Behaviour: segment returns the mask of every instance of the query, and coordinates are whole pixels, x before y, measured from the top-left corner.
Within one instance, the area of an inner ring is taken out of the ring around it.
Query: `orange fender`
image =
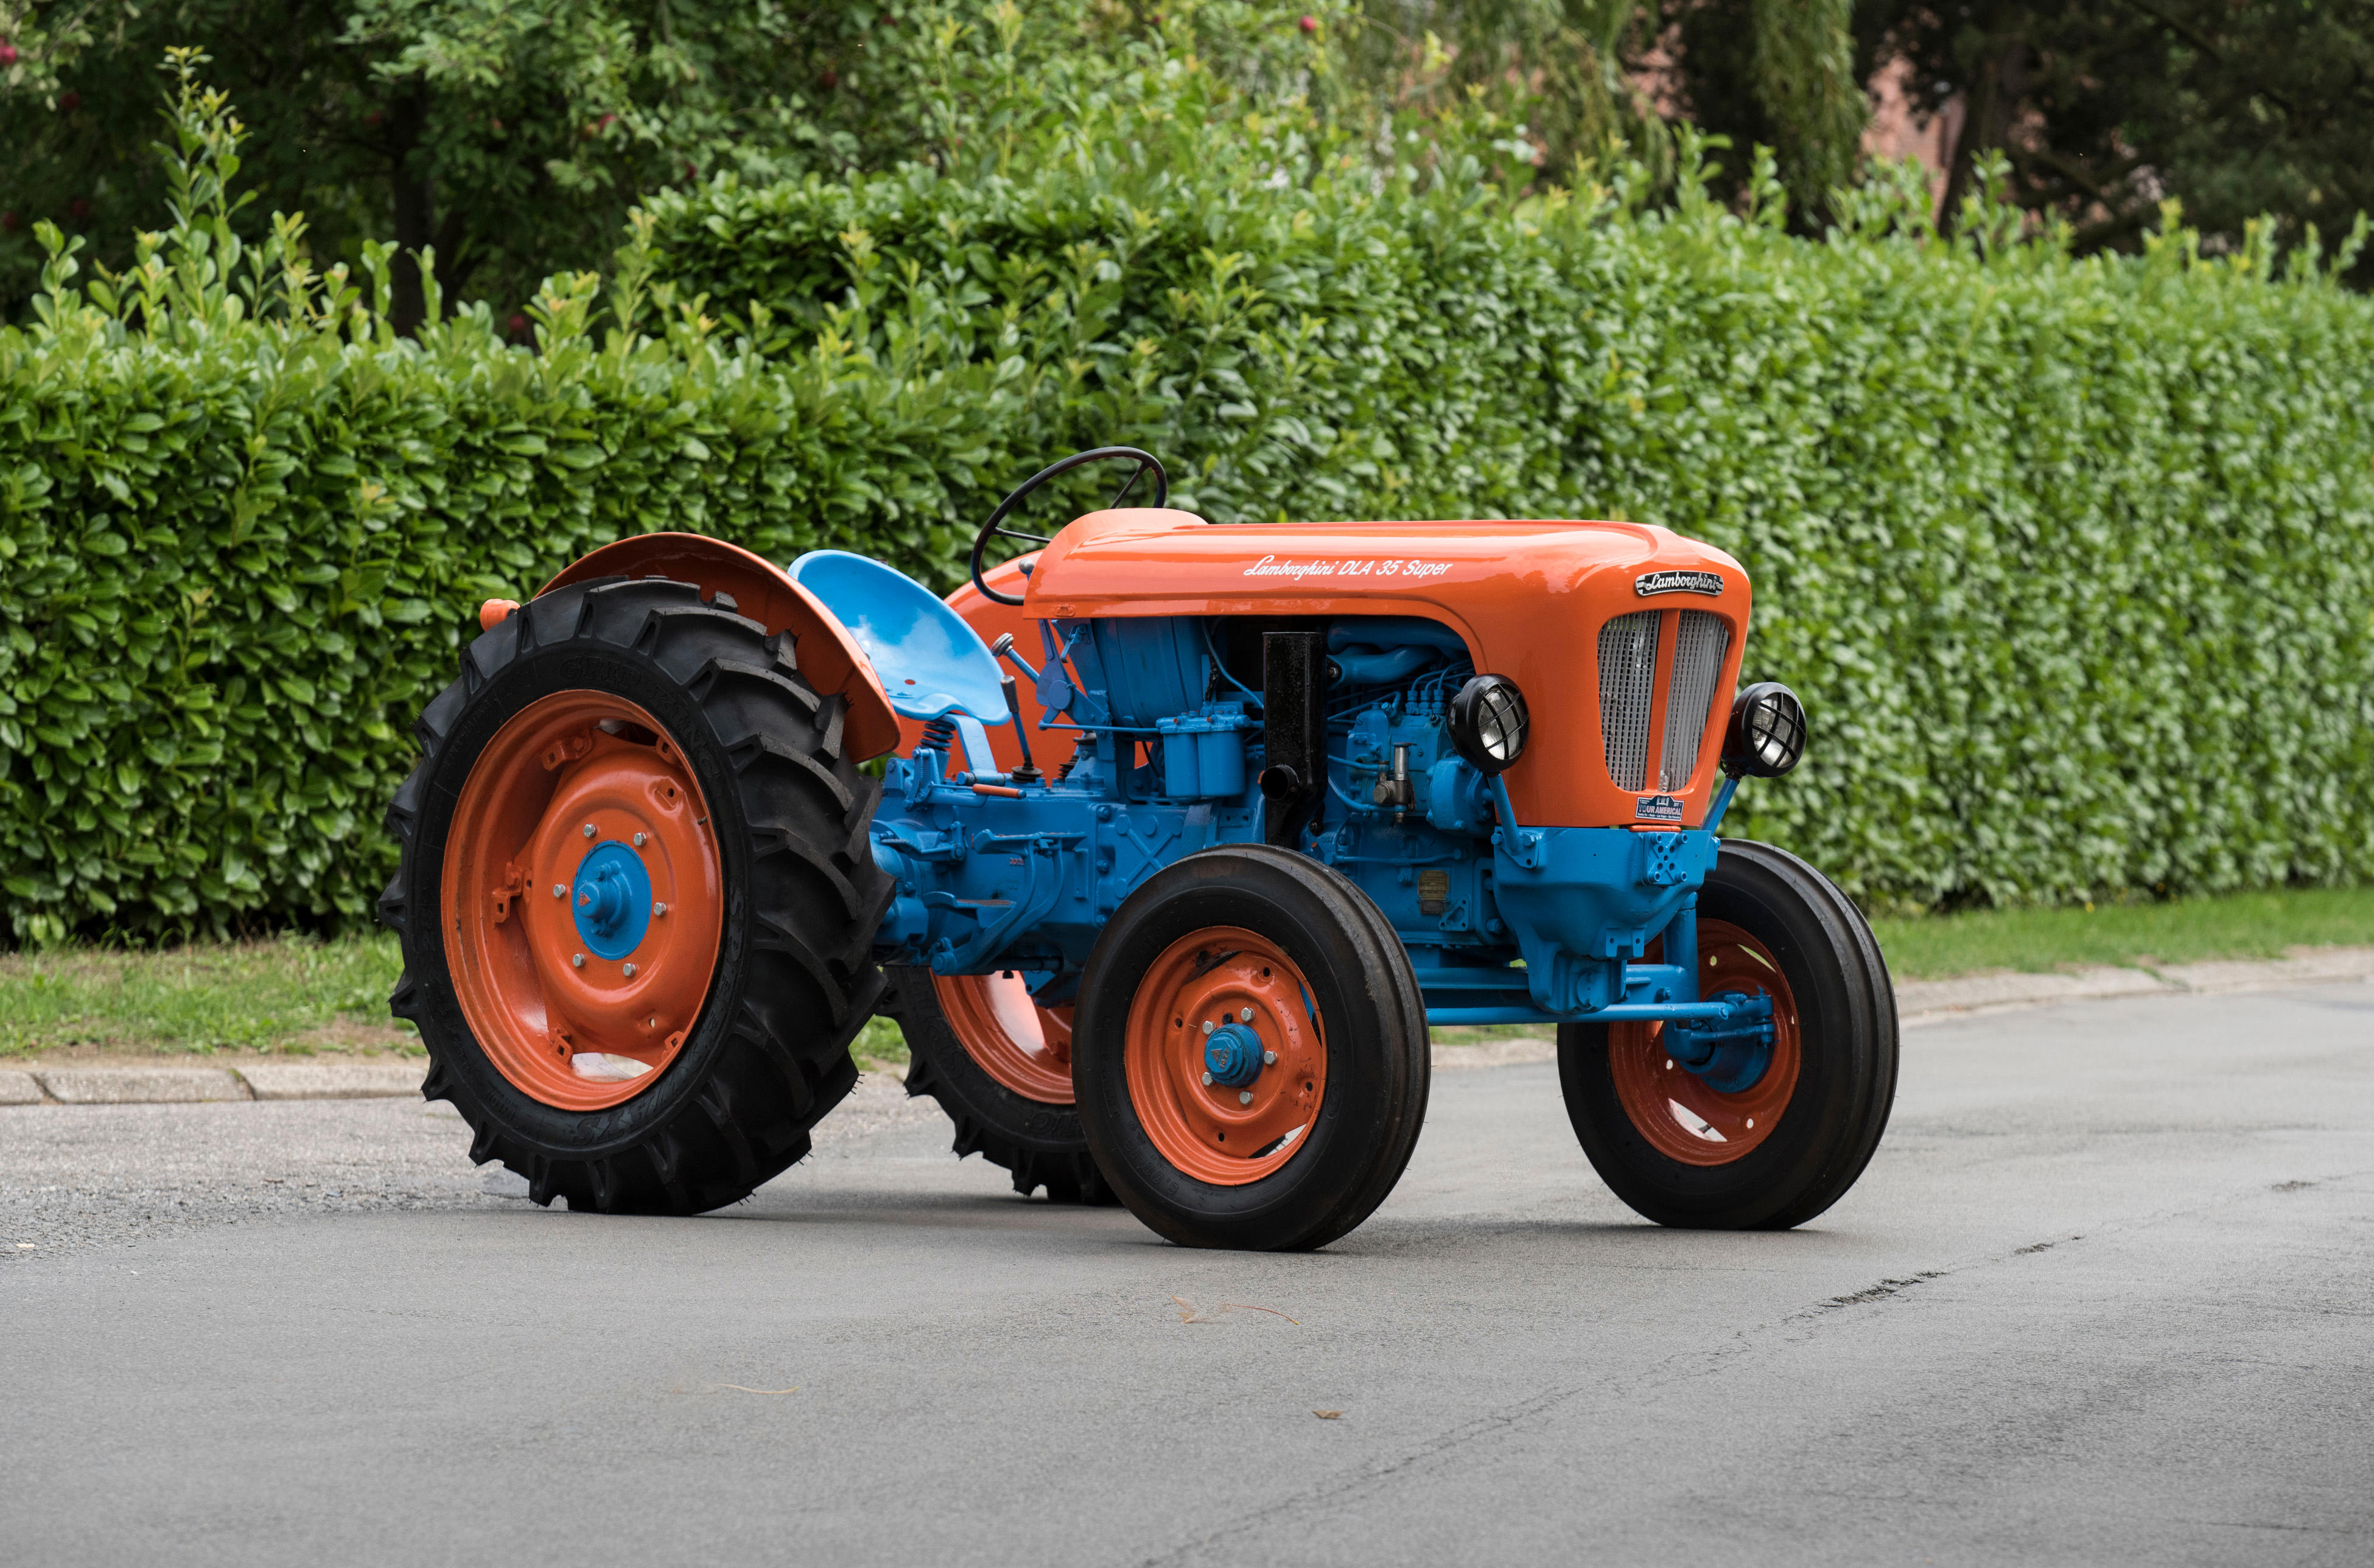
[[[841,695],[846,704],[843,736],[853,758],[863,761],[893,750],[899,743],[899,723],[869,661],[831,612],[812,594],[763,557],[721,540],[690,533],[655,533],[621,539],[588,553],[554,577],[539,593],[595,578],[656,576],[697,584],[707,592],[730,595],[739,614],[793,639],[799,671],[815,690]]]

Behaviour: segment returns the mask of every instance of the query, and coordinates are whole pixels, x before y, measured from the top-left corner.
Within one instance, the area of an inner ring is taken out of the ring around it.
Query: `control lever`
[[[1015,639],[1011,633],[1002,633],[991,646],[992,655],[1007,659],[1035,684],[1040,679],[1039,671],[1032,668],[1015,649]]]
[[[1021,751],[1022,762],[1009,775],[1018,783],[1036,783],[1043,776],[1033,763],[1024,718],[1020,711],[1017,682],[1012,676],[1001,676],[1001,689]],[[1009,659],[1036,680],[1036,675],[1013,649],[1014,639],[1009,632],[1000,635],[992,647],[993,654]]]

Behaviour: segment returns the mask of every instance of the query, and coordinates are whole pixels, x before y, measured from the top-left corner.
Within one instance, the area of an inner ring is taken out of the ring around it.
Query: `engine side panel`
[[[1534,717],[1533,741],[1505,779],[1520,819],[1537,826],[1681,826],[1703,821],[1715,789],[1719,740],[1703,738],[1685,780],[1662,780],[1652,766],[1638,789],[1621,788],[1611,773],[1602,716],[1599,629],[1625,613],[1694,610],[1717,619],[1729,633],[1708,703],[1710,715],[1727,711],[1744,652],[1752,595],[1745,572],[1729,555],[1652,525],[1584,521],[1208,525],[1188,513],[1153,509],[1122,509],[1088,514],[1066,527],[1039,558],[1027,592],[1026,614],[1064,621],[1151,618],[1318,618],[1359,615],[1419,617],[1456,631],[1476,667],[1510,677],[1525,693]],[[1656,646],[1655,690],[1665,691],[1677,639],[1667,635]],[[1652,758],[1664,758],[1662,701],[1641,738]]]

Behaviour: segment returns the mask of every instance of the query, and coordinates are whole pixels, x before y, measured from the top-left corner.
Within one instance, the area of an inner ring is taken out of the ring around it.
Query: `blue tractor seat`
[[[854,553],[829,549],[808,552],[791,563],[788,574],[816,595],[843,625],[872,663],[894,711],[904,718],[929,721],[963,713],[989,727],[1012,722],[1002,690],[1000,667],[983,641],[961,617],[918,582],[887,565]]]

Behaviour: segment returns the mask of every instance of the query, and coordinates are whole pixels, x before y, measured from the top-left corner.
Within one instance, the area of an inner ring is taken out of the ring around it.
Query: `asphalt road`
[[[1639,1223],[1601,1188],[1576,1148],[1545,1064],[1440,1073],[1416,1164],[1375,1220],[1321,1256],[1193,1254],[1159,1244],[1129,1217],[1016,1200],[993,1171],[947,1155],[946,1125],[875,1091],[836,1117],[817,1158],[723,1216],[629,1221],[539,1211],[491,1191],[445,1110],[405,1102],[0,1109],[0,1562],[10,1563],[2351,1563],[2374,1553],[2374,985],[2085,1004],[1910,1029],[1895,1124],[1863,1183],[1817,1224],[1789,1234],[1668,1233]]]

